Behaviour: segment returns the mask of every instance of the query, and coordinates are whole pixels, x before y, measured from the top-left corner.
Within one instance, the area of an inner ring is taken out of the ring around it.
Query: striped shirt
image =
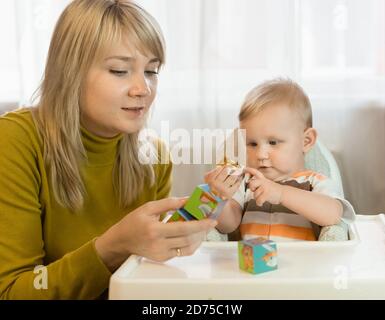
[[[265,202],[262,207],[258,207],[255,203],[252,192],[248,189],[245,192],[245,181],[243,181],[238,191],[234,194],[233,199],[238,202],[243,209],[244,213],[240,228],[241,234],[243,239],[248,239],[260,236],[266,237],[275,241],[292,241],[317,240],[320,227],[303,217],[280,205],[275,205]],[[346,224],[354,220],[355,214],[353,207],[348,201],[344,199],[338,190],[338,186],[330,179],[323,175],[312,171],[308,170],[294,174],[288,179],[278,182],[281,184],[287,185],[313,192],[318,192],[340,200],[343,206],[343,212],[342,219]]]

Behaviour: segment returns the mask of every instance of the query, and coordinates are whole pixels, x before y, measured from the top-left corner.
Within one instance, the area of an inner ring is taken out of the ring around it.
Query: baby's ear
[[[313,128],[307,128],[304,132],[303,148],[303,152],[306,153],[313,147],[316,141],[317,137],[317,131]]]

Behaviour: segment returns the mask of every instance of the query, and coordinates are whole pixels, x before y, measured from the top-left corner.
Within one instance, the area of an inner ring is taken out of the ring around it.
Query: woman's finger
[[[193,234],[199,232],[206,232],[213,228],[217,225],[217,221],[210,219],[202,219],[204,220],[184,221],[172,222],[162,225],[159,229],[161,236],[166,237],[172,237],[185,236]]]
[[[231,186],[229,191],[233,194],[234,193],[238,190],[242,182],[242,179],[239,179]]]
[[[193,254],[199,247],[204,239],[204,235],[201,235],[203,236],[199,238],[198,241],[195,241],[189,245],[182,247],[177,247],[173,249],[170,250],[175,251],[175,256],[179,257],[182,256],[189,256]]]
[[[201,244],[203,240],[202,238],[202,240],[195,242],[191,245],[184,247],[180,248],[180,250],[179,252],[181,256],[189,256],[193,254],[199,247]]]
[[[187,236],[183,236],[167,238],[165,239],[165,243],[167,247],[173,249],[178,248],[182,248],[194,246],[197,243],[199,243],[204,240],[206,232],[198,232]]]
[[[223,182],[229,177],[229,167],[225,166],[223,166],[220,172],[215,179],[218,181]]]
[[[221,171],[222,169],[221,167],[217,167],[207,172],[204,176],[204,181],[207,183],[215,179]]]
[[[178,209],[184,206],[187,201],[186,197],[182,198],[170,197],[172,198],[167,198],[159,200],[148,202],[134,211],[138,212],[142,212],[147,215],[156,216],[159,218],[160,214],[164,214],[165,212]],[[131,214],[134,213],[133,211]]]
[[[228,176],[224,182],[224,186],[231,188],[239,179],[238,180],[238,176]]]

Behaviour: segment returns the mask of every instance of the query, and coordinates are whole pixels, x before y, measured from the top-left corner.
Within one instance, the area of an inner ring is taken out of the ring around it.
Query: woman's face
[[[81,99],[81,123],[90,132],[98,136],[108,138],[113,137],[120,133],[135,133],[142,129],[145,123],[149,109],[155,97],[158,79],[159,59],[151,55],[146,56],[141,54],[137,49],[129,45],[128,39],[124,42],[111,47],[104,58],[92,65],[87,75]]]

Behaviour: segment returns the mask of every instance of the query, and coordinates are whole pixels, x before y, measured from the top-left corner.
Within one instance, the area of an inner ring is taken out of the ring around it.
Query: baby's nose
[[[256,153],[258,160],[264,160],[269,158],[269,154],[267,148],[266,148],[262,146],[260,147],[258,147]]]

